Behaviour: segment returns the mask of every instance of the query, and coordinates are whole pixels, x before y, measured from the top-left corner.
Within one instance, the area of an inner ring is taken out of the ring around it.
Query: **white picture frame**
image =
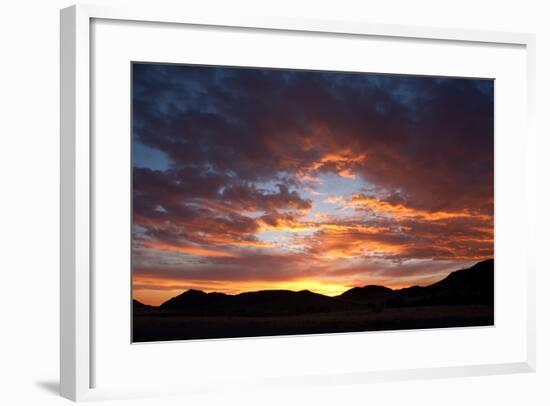
[[[198,17],[189,16],[186,9],[162,10],[151,7],[113,8],[102,6],[77,5],[61,10],[61,245],[60,312],[61,396],[77,401],[101,397],[140,396],[142,392],[123,389],[119,392],[93,389],[93,378],[90,372],[95,358],[90,335],[94,327],[91,306],[93,284],[92,269],[93,251],[91,235],[93,228],[91,178],[91,85],[91,25],[93,20],[108,20],[184,24],[199,26],[234,27],[295,32],[311,32],[331,34],[349,34],[363,36],[435,40],[464,43],[511,44],[525,47],[527,58],[526,64],[527,78],[527,120],[523,141],[526,145],[527,179],[525,183],[526,205],[531,208],[528,218],[531,232],[527,238],[534,241],[535,205],[535,170],[534,97],[535,75],[534,68],[535,36],[530,34],[392,25],[383,25],[353,22],[256,18],[228,19],[220,16]],[[535,261],[532,249],[526,255],[524,270],[527,279],[525,336],[526,340],[525,357],[522,361],[485,364],[356,372],[305,376],[300,380],[291,377],[266,382],[266,386],[281,385],[343,383],[359,383],[377,380],[412,379],[535,371]],[[182,393],[182,387],[175,387],[169,392]],[[167,388],[158,388],[159,393],[167,393]]]

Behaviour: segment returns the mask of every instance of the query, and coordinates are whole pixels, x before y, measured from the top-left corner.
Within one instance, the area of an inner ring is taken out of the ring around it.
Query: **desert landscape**
[[[417,286],[396,290],[374,285],[353,288],[335,297],[327,296],[307,291],[270,290],[229,295],[221,293],[207,293],[197,290],[188,290],[156,307],[133,301],[133,342],[266,336],[370,331],[475,326],[491,326],[494,320],[493,291],[494,278],[493,259],[478,263],[470,268],[453,272],[437,283],[423,287]]]

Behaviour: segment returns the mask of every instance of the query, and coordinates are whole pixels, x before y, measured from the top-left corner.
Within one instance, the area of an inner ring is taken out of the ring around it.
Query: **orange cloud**
[[[388,227],[378,226],[369,226],[361,224],[349,224],[327,223],[318,224],[321,229],[330,231],[335,232],[353,232],[367,234],[375,234],[388,231]]]
[[[291,213],[289,214],[271,214],[263,216],[259,220],[260,225],[259,230],[260,232],[267,231],[276,231],[299,232],[315,230],[316,226],[313,222],[306,222],[298,221],[302,214],[296,213]]]
[[[298,179],[303,182],[306,182],[318,184],[322,181],[318,178],[308,174],[301,174],[303,175],[298,175]]]
[[[391,254],[396,254],[401,252],[406,246],[401,242],[382,238],[392,233],[388,228],[380,226],[369,226],[357,224],[348,224],[327,223],[325,224],[319,224],[319,231],[309,238],[304,238],[303,243],[307,247],[309,252],[317,258],[323,260],[331,260],[351,258],[359,258],[378,253]]]
[[[400,203],[391,203],[387,201],[361,194],[354,194],[351,199],[346,200],[346,203],[351,207],[367,210],[390,215],[397,218],[420,218],[426,220],[439,220],[466,217],[476,217],[482,219],[491,219],[491,216],[473,214],[466,210],[454,212],[442,211],[431,211],[415,209]]]
[[[213,236],[205,235],[204,240],[209,244],[213,244],[229,246],[248,247],[252,247],[263,248],[275,246],[273,244],[268,242],[256,240],[238,240],[233,237],[229,236]]]
[[[313,162],[302,171],[299,175],[299,179],[317,179],[310,175],[324,168],[332,168],[339,176],[350,178],[355,178],[353,167],[364,162],[366,158],[366,153],[357,153],[348,147],[337,152],[331,152],[324,155],[317,161]]]
[[[326,203],[335,204],[342,203],[344,200],[345,199],[341,196],[329,196],[325,201]]]
[[[198,246],[171,243],[156,241],[146,241],[148,240],[142,242],[142,245],[147,248],[151,248],[166,251],[171,251],[183,253],[192,255],[210,257],[234,257],[239,256],[235,253],[215,248],[210,248]]]

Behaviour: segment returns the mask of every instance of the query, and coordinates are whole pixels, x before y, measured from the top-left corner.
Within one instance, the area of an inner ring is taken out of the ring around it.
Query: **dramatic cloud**
[[[261,288],[304,288],[332,294],[357,284],[378,283],[393,286],[429,283],[449,271],[493,255],[493,82],[488,80],[456,79],[368,74],[144,64],[133,64],[133,125],[134,147],[133,189],[134,250],[134,289],[144,301],[157,302],[179,290],[190,287],[231,292]]]

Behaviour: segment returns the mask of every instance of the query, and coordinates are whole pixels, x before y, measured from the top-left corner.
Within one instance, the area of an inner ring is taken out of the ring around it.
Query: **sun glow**
[[[177,279],[145,278],[135,276],[133,282],[133,298],[143,303],[156,306],[171,298],[180,294],[189,289],[195,289],[202,290],[206,292],[220,292],[228,294],[236,294],[247,292],[266,290],[284,290],[299,291],[306,290],[328,296],[336,296],[353,287],[343,283],[310,279],[277,281],[207,281],[187,280],[183,282]]]

